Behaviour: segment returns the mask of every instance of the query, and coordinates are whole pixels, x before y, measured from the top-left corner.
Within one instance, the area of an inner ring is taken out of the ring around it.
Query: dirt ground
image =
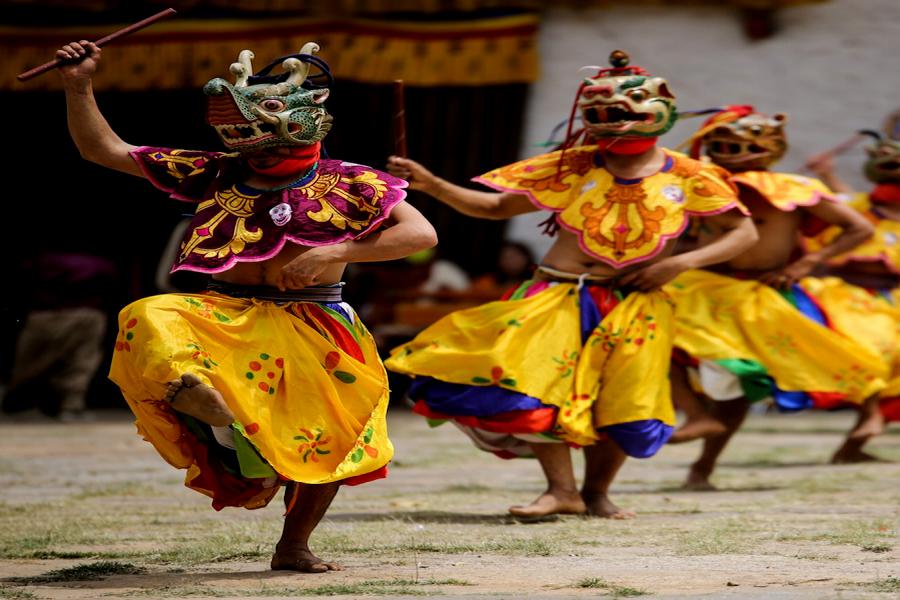
[[[843,599],[900,597],[900,427],[872,443],[872,453],[897,462],[835,467],[826,462],[853,418],[850,414],[754,416],[729,449],[715,478],[721,492],[680,492],[679,485],[699,445],[668,447],[652,460],[629,460],[614,487],[616,502],[640,512],[637,520],[626,522],[568,517],[527,525],[505,517],[506,506],[530,500],[542,490],[540,470],[533,460],[503,461],[475,450],[452,425],[429,429],[424,421],[402,410],[393,410],[392,434],[397,450],[389,479],[343,490],[313,539],[315,551],[346,566],[346,571],[312,575],[269,572],[267,563],[282,520],[280,502],[258,511],[229,509],[217,514],[204,497],[181,486],[181,473],[169,467],[139,438],[125,413],[101,414],[95,423],[1,422],[0,435],[0,598],[251,598],[335,596],[482,598],[788,598]]]

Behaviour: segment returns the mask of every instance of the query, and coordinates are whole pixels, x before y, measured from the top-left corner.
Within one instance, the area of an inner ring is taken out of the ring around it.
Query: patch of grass
[[[749,523],[743,519],[728,519],[708,524],[699,529],[681,535],[679,543],[679,552],[684,555],[712,555],[741,553],[746,551],[750,541],[748,535]]]
[[[838,560],[838,556],[809,552],[811,553],[801,553],[794,555],[794,558],[805,560],[821,561],[826,560]]]
[[[424,586],[441,586],[445,585],[462,586],[474,585],[467,581],[455,579],[418,581],[395,579],[393,580],[376,580],[342,584],[329,584],[308,588],[280,586],[265,586],[250,588],[199,586],[187,586],[156,588],[149,588],[127,592],[126,596],[151,596],[155,598],[181,598],[194,596],[213,597],[307,597],[330,596],[393,596],[397,595],[416,596],[424,596],[436,593],[420,589]]]
[[[438,493],[485,493],[494,491],[493,488],[479,484],[458,484],[454,485],[451,485],[443,489]]]
[[[50,559],[108,559],[129,558],[135,555],[131,553],[121,552],[74,551],[35,550],[28,552],[22,552],[19,558],[28,558],[45,560]]]
[[[77,501],[95,498],[114,497],[132,497],[136,496],[145,497],[150,497],[160,494],[159,489],[154,486],[135,481],[126,481],[88,489],[70,497],[69,501]]]
[[[891,551],[894,547],[892,545],[884,543],[866,543],[861,546],[861,549],[864,551],[876,553],[883,553]]]
[[[880,592],[900,592],[900,578],[896,577],[888,577],[888,578],[876,580],[871,582],[867,582],[859,585],[871,591]]]
[[[99,580],[112,575],[129,575],[146,573],[146,569],[132,564],[113,561],[102,561],[97,563],[81,564],[68,568],[48,572],[42,575],[33,577],[12,578],[9,580],[27,584]]]
[[[798,532],[782,533],[775,538],[779,541],[795,541],[799,540],[824,541],[836,545],[848,545],[857,546],[866,551],[879,552],[889,551],[893,547],[887,542],[895,536],[894,524],[888,519],[877,519],[875,520],[862,520],[847,522],[839,522],[839,529],[833,530],[826,528],[824,532],[812,532],[808,533],[803,531]]]
[[[476,537],[470,542],[444,542],[445,537],[435,537],[429,536],[429,540],[405,540],[401,538],[381,543],[359,544],[360,533],[323,531],[315,542],[323,548],[323,552],[331,554],[346,554],[376,556],[411,556],[415,553],[458,554],[487,554],[549,556],[562,553],[567,546],[559,536],[524,537],[510,536],[481,541]]]
[[[32,592],[15,587],[7,587],[0,587],[0,598],[4,599],[19,600],[30,600],[38,598]]]
[[[650,593],[648,591],[610,583],[601,578],[585,578],[576,583],[573,587],[589,589],[599,589],[604,591],[614,598],[635,597],[647,595]]]
[[[878,519],[871,521],[860,521],[848,523],[840,530],[833,533],[825,534],[824,539],[834,544],[842,544],[855,545],[861,547],[885,545],[884,538],[891,538],[894,534],[894,527],[891,521],[884,519]]]

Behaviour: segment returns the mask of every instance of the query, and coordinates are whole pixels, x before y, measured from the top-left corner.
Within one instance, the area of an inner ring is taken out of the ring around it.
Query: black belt
[[[282,291],[277,288],[269,286],[261,286],[241,285],[215,280],[211,280],[207,286],[206,290],[237,298],[248,298],[276,302],[318,302],[337,303],[342,301],[342,292],[343,282],[331,285],[307,287],[306,288]]]

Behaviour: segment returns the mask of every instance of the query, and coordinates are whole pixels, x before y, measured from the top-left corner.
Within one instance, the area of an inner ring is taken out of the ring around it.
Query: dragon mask
[[[314,55],[320,48],[314,43],[306,43],[298,54],[280,58],[271,63],[254,75],[252,68],[253,53],[249,50],[241,50],[237,62],[231,65],[230,72],[236,77],[234,85],[220,78],[211,79],[202,89],[208,97],[207,122],[214,127],[227,149],[243,154],[253,154],[265,149],[280,147],[294,148],[288,155],[308,153],[313,145],[317,154],[319,143],[331,128],[332,118],[323,105],[329,94],[328,87],[333,81],[327,64]],[[277,75],[268,75],[280,63],[284,72]],[[310,67],[316,67],[320,73],[310,76]]]
[[[891,183],[900,183],[900,140],[888,138],[868,130],[861,132],[872,136],[876,141],[875,145],[865,148],[868,157],[864,165],[864,173],[869,180],[876,184]]]
[[[660,77],[654,77],[639,66],[629,66],[629,55],[623,51],[617,50],[610,54],[611,68],[600,69],[594,77],[585,78],[580,87],[576,101],[587,136],[598,139],[609,138],[656,138],[668,131],[674,124],[677,118],[674,95],[669,91],[667,81]]]

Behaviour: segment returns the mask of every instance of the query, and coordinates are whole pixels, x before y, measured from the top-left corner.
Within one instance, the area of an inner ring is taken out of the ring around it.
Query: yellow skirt
[[[859,403],[884,388],[887,368],[880,355],[874,350],[816,321],[822,320],[821,309],[797,286],[785,294],[753,280],[741,280],[701,270],[685,272],[664,288],[675,302],[675,346],[697,360],[712,361],[740,376],[768,379],[778,402],[778,392],[805,392],[812,396],[812,406],[825,408],[843,402]]]
[[[213,498],[213,507],[238,506],[253,508],[265,505],[278,489],[273,480],[319,484],[338,481],[356,483],[382,476],[394,452],[384,423],[389,393],[386,375],[371,336],[347,304],[306,302],[277,303],[208,293],[200,295],[167,294],[141,299],[120,311],[119,334],[110,373],[135,415],[138,430],[172,466],[188,470],[184,484]],[[203,425],[173,411],[164,398],[168,382],[190,372],[222,393],[236,420],[232,427],[239,459],[231,464],[220,459],[222,452]]]
[[[522,434],[549,434],[576,445],[590,445],[607,434],[632,456],[651,456],[669,437],[674,420],[668,376],[671,347],[672,306],[664,293],[625,292],[608,287],[534,281],[525,283],[508,299],[452,313],[420,333],[413,341],[393,350],[385,364],[389,369],[415,377],[411,394],[420,413],[432,419],[452,419],[459,424],[497,433]]]
[[[829,277],[825,278],[805,278],[800,285],[821,304],[835,330],[840,332],[867,347],[873,352],[879,354],[888,366],[889,372],[887,387],[880,392],[881,397],[893,397],[900,396],[900,334],[900,298],[896,289],[886,293],[871,291],[850,284],[839,278]]]

